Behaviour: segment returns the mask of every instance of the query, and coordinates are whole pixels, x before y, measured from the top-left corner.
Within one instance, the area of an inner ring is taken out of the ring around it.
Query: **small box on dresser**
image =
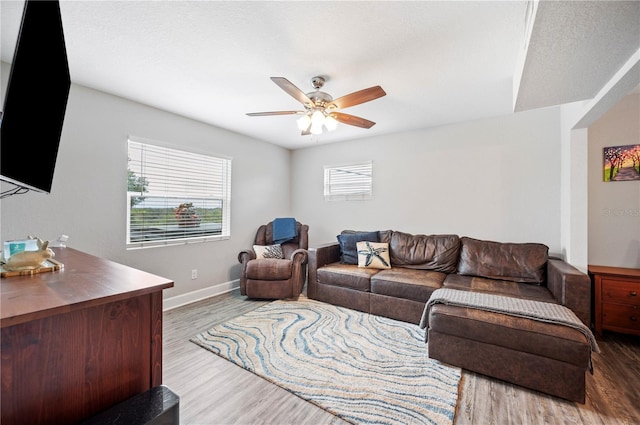
[[[593,279],[594,291],[595,332],[598,336],[602,336],[602,331],[606,330],[640,336],[640,269],[589,265],[588,270]]]

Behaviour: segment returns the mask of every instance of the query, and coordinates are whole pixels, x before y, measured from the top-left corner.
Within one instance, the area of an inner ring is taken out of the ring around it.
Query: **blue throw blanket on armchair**
[[[295,218],[277,218],[273,220],[273,240],[275,244],[281,244],[290,240],[294,239],[296,236],[296,222]]]

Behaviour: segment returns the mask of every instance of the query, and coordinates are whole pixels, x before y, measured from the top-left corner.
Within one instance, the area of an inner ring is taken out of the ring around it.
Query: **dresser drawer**
[[[606,327],[621,328],[632,330],[640,331],[640,306],[636,306],[615,304],[610,304],[604,303],[603,308],[602,324]]]
[[[589,265],[589,272],[592,276],[594,288],[594,323],[596,335],[601,336],[603,329],[617,332],[640,335],[640,269],[636,268],[608,267],[609,266]]]
[[[612,279],[602,278],[602,302],[607,303],[615,303],[626,304],[636,306],[640,306],[640,284],[633,283]]]

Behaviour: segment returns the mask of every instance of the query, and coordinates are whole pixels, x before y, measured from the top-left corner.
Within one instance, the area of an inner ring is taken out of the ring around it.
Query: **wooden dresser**
[[[1,365],[1,418],[2,425],[23,424],[73,424],[162,383],[162,290],[174,286],[170,280],[68,248],[54,248],[56,259],[64,263],[64,269],[54,272],[0,279]]]
[[[640,269],[588,265],[588,270],[593,279],[594,289],[595,329],[597,335],[602,337],[602,331],[607,330],[629,334],[640,335]]]

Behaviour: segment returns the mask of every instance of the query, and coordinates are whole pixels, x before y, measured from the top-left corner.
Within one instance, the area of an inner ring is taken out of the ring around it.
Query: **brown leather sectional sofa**
[[[307,295],[311,298],[349,308],[416,324],[420,322],[426,302],[437,288],[448,288],[497,294],[512,297],[561,304],[571,309],[586,326],[591,326],[591,284],[588,276],[561,260],[548,257],[548,247],[535,243],[517,244],[485,241],[454,235],[415,235],[389,230],[378,232],[378,241],[389,244],[391,269],[371,269],[341,262],[342,252],[338,242],[310,248]],[[431,308],[429,316],[428,346],[429,356],[447,363],[536,390],[578,402],[584,402],[585,372],[590,368],[591,348],[586,336],[578,330],[561,325],[457,306],[439,304]],[[342,235],[355,235],[359,232],[345,231]]]

